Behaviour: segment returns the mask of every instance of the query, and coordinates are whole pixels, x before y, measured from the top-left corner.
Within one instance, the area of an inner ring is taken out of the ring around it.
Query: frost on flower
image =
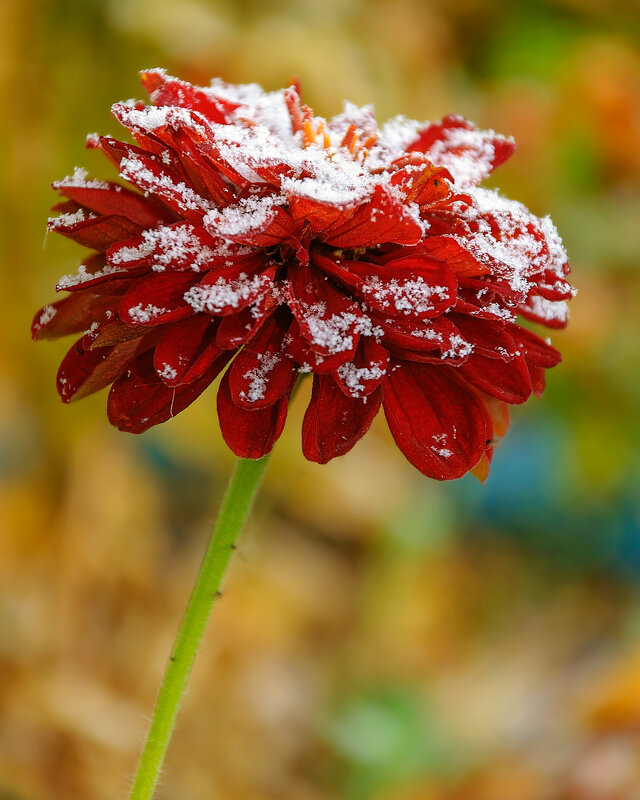
[[[217,405],[222,432],[231,449],[241,457],[258,458],[270,451],[282,431],[293,386],[302,374],[313,373],[312,395],[303,421],[302,444],[305,457],[323,463],[353,448],[382,406],[393,438],[408,460],[426,475],[440,479],[458,478],[470,469],[485,477],[495,439],[506,432],[508,407],[544,390],[545,370],[560,362],[559,352],[519,322],[524,318],[555,329],[567,324],[567,301],[572,297],[565,251],[551,219],[534,217],[523,205],[478,185],[514,152],[514,141],[453,115],[433,124],[398,117],[378,127],[372,108],[345,104],[344,112],[326,121],[302,103],[296,86],[267,94],[256,85],[234,86],[215,79],[209,87],[196,87],[152,69],[141,76],[152,102],[115,103],[113,113],[135,140],[135,144],[92,133],[86,146],[102,150],[125,182],[92,180],[81,167],[54,185],[63,198],[48,226],[90,250],[75,274],[62,278],[57,286],[66,296],[36,313],[32,328],[34,338],[80,335],[60,365],[57,386],[65,403],[109,386],[108,416],[119,429],[138,433],[177,414],[201,394],[222,372]]]

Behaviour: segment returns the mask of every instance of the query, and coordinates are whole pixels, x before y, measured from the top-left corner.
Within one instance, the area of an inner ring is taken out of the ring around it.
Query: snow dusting
[[[167,312],[167,308],[158,307],[152,304],[148,304],[143,307],[141,302],[135,306],[128,308],[127,311],[128,315],[132,322],[139,324],[148,324]]]
[[[337,371],[341,379],[354,398],[358,398],[362,397],[366,389],[364,382],[380,380],[386,373],[386,369],[375,363],[369,365],[364,367],[357,367],[353,362],[349,362],[338,367]]]
[[[237,308],[250,298],[257,299],[258,294],[266,292],[271,284],[270,279],[263,275],[256,275],[249,277],[244,273],[240,273],[237,279],[228,281],[221,277],[213,284],[192,286],[184,295],[184,300],[197,312],[218,313],[227,309]]]
[[[250,382],[247,392],[240,392],[241,397],[252,403],[264,399],[270,374],[281,359],[277,354],[268,351],[257,355],[260,365],[244,373],[243,377]]]
[[[448,300],[450,291],[448,287],[429,284],[420,276],[413,280],[400,281],[396,279],[384,280],[376,277],[369,277],[363,288],[363,294],[366,299],[374,299],[381,308],[386,310],[393,306],[395,310],[404,314],[414,314],[427,313],[433,311],[435,307],[433,299],[441,302]]]

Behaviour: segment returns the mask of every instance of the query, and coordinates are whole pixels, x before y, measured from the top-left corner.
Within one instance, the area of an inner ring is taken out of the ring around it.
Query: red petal
[[[193,402],[211,383],[228,362],[228,354],[219,357],[199,380],[184,386],[171,388],[165,385],[158,376],[153,367],[153,355],[151,351],[147,351],[133,362],[127,371],[114,382],[109,394],[107,409],[110,422],[120,430],[132,433],[141,433],[149,428],[174,416]]]
[[[506,328],[504,322],[493,319],[485,319],[465,314],[452,313],[447,316],[458,329],[467,342],[473,345],[474,354],[496,359],[509,360],[519,355],[518,347],[511,333],[514,326]]]
[[[110,137],[103,136],[88,142],[91,147],[100,147],[120,171],[121,176],[144,192],[148,192],[159,199],[180,216],[197,222],[201,221],[203,215],[213,207],[211,203],[196,192],[176,170],[162,164],[156,156],[141,148],[121,142]]]
[[[531,379],[533,393],[539,396],[543,394],[546,384],[546,374],[544,369],[529,363],[528,367]]]
[[[275,314],[268,319],[234,359],[228,373],[230,395],[234,403],[247,409],[253,410],[271,406],[284,395],[291,392],[297,378],[295,365],[286,347],[286,339],[291,321],[289,314]]]
[[[294,238],[298,227],[288,213],[281,207],[279,196],[269,191],[261,195],[256,193],[250,196],[240,196],[237,202],[222,209],[209,212],[205,219],[205,226],[211,234],[238,243],[258,247],[271,247]]]
[[[389,362],[389,351],[370,337],[361,340],[356,351],[353,361],[341,365],[332,375],[338,386],[349,398],[361,398],[370,395],[381,383],[386,375]]]
[[[324,275],[312,267],[299,267],[292,272],[290,307],[295,316],[308,347],[323,357],[337,356],[340,364],[350,360],[355,352],[361,332],[365,332],[366,322],[364,316],[357,305],[330,284]]]
[[[196,224],[180,222],[143,231],[141,235],[118,243],[107,252],[108,263],[121,269],[131,269],[141,267],[153,267],[157,270],[181,270],[192,269],[197,272],[227,265],[230,261],[239,264],[243,258],[252,255],[248,248],[224,242],[211,236],[203,227]]]
[[[221,431],[225,442],[238,457],[257,459],[269,453],[282,432],[286,418],[288,405],[288,396],[284,396],[271,406],[251,411],[241,408],[233,403],[229,386],[229,371],[226,372],[221,381],[217,397],[217,407]]]
[[[304,417],[302,429],[302,439],[303,453],[308,460],[320,463],[326,463],[332,459],[348,452],[367,431],[379,409],[381,401],[381,390],[376,390],[367,397],[356,399],[347,396],[338,386],[331,376],[314,375],[312,396]]]
[[[523,356],[516,357],[508,362],[498,360],[480,355],[472,354],[467,362],[458,368],[459,374],[470,383],[489,395],[510,404],[520,404],[524,402],[530,397],[532,390],[530,374]]]
[[[474,258],[470,252],[451,236],[447,235],[426,237],[420,246],[426,255],[443,260],[452,271],[460,276],[476,276],[489,273],[491,269]]]
[[[421,206],[446,206],[451,202],[453,178],[446,169],[436,167],[423,156],[413,153],[398,160],[393,164],[398,170],[391,175],[390,183],[402,193],[406,203],[416,203]]]
[[[221,353],[220,349],[213,344],[216,328],[216,321],[207,316],[198,315],[185,320],[164,325],[154,351],[154,366],[156,371],[166,385],[173,386],[191,383],[199,379]]]
[[[543,339],[527,329],[516,325],[512,325],[507,328],[517,345],[523,352],[528,364],[544,368],[550,368],[555,366],[561,362],[562,358],[560,352]]]
[[[391,196],[387,190],[377,185],[371,195],[359,203],[343,207],[309,198],[289,195],[290,211],[294,221],[300,224],[309,223],[314,234],[319,235],[331,246],[348,248],[369,247],[388,242],[409,245],[417,243],[422,236],[422,228],[411,215],[404,204]]]
[[[64,196],[84,207],[103,215],[119,215],[127,218],[132,222],[144,228],[152,228],[165,220],[166,216],[161,207],[148,198],[142,196],[118,184],[110,182],[88,181],[77,181],[73,178],[66,178],[51,185]]]
[[[214,123],[225,123],[228,115],[240,105],[215,95],[215,90],[196,87],[188,83],[167,75],[163,70],[156,69],[141,72],[141,82],[156,106],[178,106],[188,108],[198,112]]]
[[[160,323],[183,319],[192,315],[193,311],[184,298],[185,293],[193,286],[198,276],[191,273],[173,273],[157,273],[136,282],[124,295],[119,306],[119,315],[124,322],[130,325],[156,325]]]
[[[72,215],[65,214],[49,221],[48,228],[67,237],[84,246],[104,253],[113,243],[137,234],[141,231],[140,226],[123,216],[85,216],[82,211]]]
[[[490,425],[485,409],[471,390],[467,388],[452,368],[400,362],[383,384],[383,402],[385,414],[394,440],[407,459],[423,474],[439,480],[459,478],[478,463],[484,452]]]
[[[273,311],[279,302],[272,292],[268,292],[258,299],[255,304],[246,307],[238,312],[221,317],[215,340],[216,345],[222,349],[236,349],[249,340],[255,331]]]
[[[553,329],[560,329],[566,327],[568,320],[568,307],[566,301],[551,301],[537,295],[532,295],[527,298],[526,303],[519,306],[517,311],[524,317],[532,321],[537,322]]]
[[[454,305],[456,300],[457,284],[455,276],[444,262],[424,256],[413,255],[390,260],[381,265],[360,261],[341,262],[350,272],[359,276],[363,281],[360,292],[368,307],[376,310],[385,315],[410,317],[416,320],[421,320],[439,316]]]
[[[504,137],[491,131],[479,131],[470,122],[456,115],[449,115],[440,122],[431,124],[421,131],[417,139],[407,148],[407,152],[423,152],[435,164],[446,168],[452,173],[458,185],[471,186],[479,183],[497,167],[509,158],[515,150],[515,144],[512,139]]]
[[[105,318],[105,312],[113,310],[117,303],[112,296],[102,296],[89,292],[78,292],[42,308],[35,316],[30,329],[34,340],[60,337],[86,330],[95,321],[100,321]]]
[[[227,270],[210,270],[202,280],[187,293],[186,299],[192,309],[198,313],[206,313],[223,316],[236,313],[260,301],[263,296],[273,291],[277,265],[272,262],[265,262],[264,257],[257,257],[250,260],[244,260],[235,264]],[[259,268],[261,273],[256,274]]]
[[[61,362],[57,377],[57,386],[61,399],[66,403],[89,395],[112,383],[122,372],[138,350],[141,343],[141,336],[113,347],[102,347],[90,350],[91,337],[85,336],[74,344]]]

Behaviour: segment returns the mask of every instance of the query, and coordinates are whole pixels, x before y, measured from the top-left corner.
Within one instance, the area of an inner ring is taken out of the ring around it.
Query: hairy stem
[[[185,688],[204,632],[238,536],[245,523],[268,461],[268,455],[259,460],[239,459],[231,478],[182,622],[175,643],[160,689],[149,730],[129,800],[151,800],[155,791]]]

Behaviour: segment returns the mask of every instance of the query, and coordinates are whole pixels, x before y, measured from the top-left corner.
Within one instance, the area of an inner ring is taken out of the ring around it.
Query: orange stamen
[[[352,153],[354,152],[355,144],[358,138],[356,125],[351,124],[347,130],[341,142],[341,147],[346,147]]]

